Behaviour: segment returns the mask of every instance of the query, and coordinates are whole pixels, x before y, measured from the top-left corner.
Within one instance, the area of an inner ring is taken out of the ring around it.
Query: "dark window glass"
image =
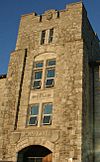
[[[54,84],[54,79],[47,79],[46,82],[46,87],[51,87],[52,86],[53,88]]]
[[[47,77],[54,77],[55,75],[55,69],[51,69],[47,70]]]
[[[49,42],[50,44],[53,40],[53,35],[54,29],[52,29],[54,28],[50,29],[49,34]]]
[[[56,60],[48,60],[47,62],[47,66],[52,66],[56,65]]]
[[[45,43],[45,37],[46,31],[44,29],[41,34],[41,45]]]
[[[42,77],[42,71],[39,71],[35,72],[35,79],[41,79]]]
[[[43,124],[51,124],[51,116],[44,116],[43,119]]]
[[[42,162],[42,158],[36,158],[36,162]]]
[[[37,116],[32,116],[34,117],[30,117],[29,124],[32,125],[30,124],[37,125]]]
[[[33,87],[36,89],[40,89],[41,87],[41,81],[34,81],[34,83]]]
[[[39,62],[35,64],[35,67],[38,68],[43,67],[43,62]]]
[[[33,157],[31,158],[32,157],[27,157],[27,162],[36,162],[34,158]]]

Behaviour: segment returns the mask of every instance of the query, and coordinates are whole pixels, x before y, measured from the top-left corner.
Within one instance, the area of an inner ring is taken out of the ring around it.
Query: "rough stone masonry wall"
[[[2,158],[2,149],[3,145],[2,147],[3,143],[3,125],[4,111],[4,93],[6,89],[5,90],[5,86],[6,78],[2,78],[4,79],[0,79],[0,161]]]
[[[3,145],[2,158],[6,160],[5,158],[6,156],[9,157],[9,151],[12,151],[6,147],[9,145],[10,139],[10,134],[13,130],[14,132],[15,123],[16,119],[16,115],[18,102],[19,93],[21,81],[22,72],[24,59],[25,54],[25,50],[18,50],[20,51],[16,51],[11,54],[10,61],[8,69],[8,72],[6,82],[6,91],[4,99],[4,105],[5,109],[4,118],[3,123],[4,121],[3,130],[4,134],[3,135],[3,140],[4,138]]]
[[[27,14],[28,15],[23,15],[21,18],[18,35],[16,46],[16,49],[24,49],[28,47],[29,48],[32,50],[33,49],[41,48],[42,51],[42,47],[40,47],[40,39],[42,30],[47,30],[53,28],[54,28],[54,38],[53,45],[58,44],[63,44],[67,41],[74,41],[80,39],[81,35],[82,35],[81,31],[81,27],[82,9],[82,4],[80,3],[75,3],[67,5],[65,10],[63,10],[59,11],[59,18],[58,15],[57,17],[58,13],[56,10],[52,10],[46,11],[42,16],[41,14],[42,18],[40,22],[40,15],[37,15],[36,17],[35,13]],[[46,45],[48,44],[46,41],[45,45],[43,45],[46,50]],[[51,15],[51,17],[49,21],[48,16]],[[63,30],[59,30],[62,28],[63,26]],[[66,38],[65,36],[66,33]],[[78,20],[77,18],[78,16]],[[59,38],[58,36],[59,34]]]
[[[11,111],[7,119],[4,120],[9,124],[4,128],[10,130],[8,136],[5,141],[6,150],[5,159],[8,160],[16,161],[16,155],[18,151],[25,147],[29,145],[35,144],[39,144],[44,146],[52,150],[53,154],[53,162],[67,162],[71,157],[74,162],[78,162],[81,161],[81,142],[82,103],[82,68],[83,48],[83,44],[81,39],[82,11],[82,3],[77,3],[68,6],[66,10],[60,12],[60,16],[61,17],[57,18],[57,12],[53,10],[53,15],[52,19],[48,20],[47,19],[49,11],[44,14],[42,18],[42,22],[39,22],[40,17],[33,14],[27,15],[22,17],[20,26],[19,31],[16,49],[23,49],[28,48],[28,54],[27,58],[22,90],[22,95],[20,99],[20,109],[24,114],[19,113],[19,121],[18,125],[17,130],[13,132],[15,119],[16,105],[18,101],[18,89],[21,79],[20,80],[23,64],[23,53],[19,53],[20,50],[16,51],[14,55],[12,55],[9,68],[8,77],[8,83],[10,95],[8,97],[10,105],[7,106],[7,110]],[[26,127],[26,114],[28,106],[29,100],[30,85],[31,81],[32,67],[35,54],[36,55],[47,53],[56,53],[57,57],[56,78],[56,83],[54,91],[54,104],[53,125],[49,128],[34,128],[30,130]],[[45,45],[41,46],[39,45],[40,39],[40,32],[45,29],[49,29],[54,27],[55,31],[54,36],[54,41],[51,45],[46,43]],[[13,77],[9,78],[12,71],[13,73]],[[13,131],[11,135],[10,136],[10,131]],[[44,132],[49,135],[44,135]],[[21,59],[21,62],[17,61]],[[13,99],[11,98],[14,94]]]
[[[3,114],[2,110],[3,112],[2,107],[4,104],[4,99],[5,85],[6,79],[4,78],[2,79],[0,79],[0,131],[1,133],[2,124],[3,120],[2,122]]]
[[[60,48],[58,57],[59,56],[57,60],[57,75],[56,82],[57,86],[55,90],[55,102],[54,121],[56,126],[61,129],[61,135],[59,144],[60,150],[60,160],[61,162],[66,161],[71,158],[76,162],[81,161],[81,150],[82,138],[81,134],[82,126],[81,128],[82,122],[82,70],[83,66],[82,61],[83,55],[83,44],[80,40],[75,42],[70,42],[65,44],[65,48]]]
[[[82,10],[83,6],[81,2],[68,5],[67,10],[59,11],[59,18],[57,15],[57,11],[51,10],[46,12],[42,15],[42,19],[40,22],[40,16],[35,16],[35,13],[30,14],[22,16],[20,25],[16,47],[16,51],[11,55],[8,74],[8,79],[6,84],[8,92],[7,91],[6,98],[5,107],[6,109],[4,127],[5,132],[4,141],[4,151],[5,160],[16,161],[16,154],[22,149],[30,145],[38,144],[44,146],[48,148],[53,152],[52,162],[69,162],[69,159],[72,158],[74,162],[85,162],[86,158],[82,159],[82,156],[86,157],[82,152],[82,146],[87,149],[87,145],[83,140],[84,145],[82,145],[82,108],[86,110],[88,104],[86,98],[88,95],[88,85],[85,84],[89,82],[87,77],[88,73],[87,56],[87,52],[86,50],[83,57],[83,51],[84,47],[82,37]],[[45,54],[51,53],[57,56],[56,75],[56,82],[54,90],[54,102],[53,123],[51,127],[39,128],[27,128],[26,126],[27,110],[29,103],[32,69],[33,63],[35,56]],[[40,44],[40,34],[42,30],[47,30],[52,28],[54,26],[54,39],[53,43],[49,44],[47,43],[42,46]],[[20,103],[19,108],[20,109],[17,128],[18,129],[14,130],[19,93],[21,89]],[[84,122],[86,118],[87,127],[84,126],[84,137],[89,137],[85,136],[87,133],[85,130],[86,127],[88,130],[88,110],[84,119]],[[26,64],[24,71],[24,76],[23,73],[23,69],[26,47],[28,50]],[[22,87],[20,89],[22,74],[23,76],[23,81]],[[82,96],[83,92],[86,93],[86,97],[83,100]],[[84,89],[83,87],[83,78],[84,74],[85,75]],[[82,105],[82,101],[86,101],[86,105]],[[87,69],[83,72],[83,66],[85,69],[85,64]],[[49,20],[48,18],[51,13],[51,17]],[[85,62],[83,59],[86,55]],[[86,88],[86,91],[83,90]],[[87,138],[87,142],[89,141]]]
[[[82,64],[83,44],[81,40],[81,31],[82,7],[81,3],[77,4],[69,5],[67,11],[63,11],[60,13],[60,17],[58,20],[57,18],[49,21],[45,18],[47,13],[43,16],[42,24],[36,21],[40,18],[39,17],[33,18],[33,14],[22,18],[23,21],[19,30],[19,34],[16,49],[23,49],[27,47],[30,49],[30,53],[27,59],[27,64],[25,74],[25,78],[28,79],[28,73],[31,69],[28,72],[28,61],[32,66],[32,61],[30,57],[36,51],[34,50],[38,51],[37,46],[40,51],[40,53],[45,52],[52,52],[50,51],[56,52],[57,56],[57,69],[56,84],[54,100],[54,109],[53,124],[51,128],[48,128],[51,133],[54,129],[58,129],[60,132],[60,134],[57,133],[57,140],[54,142],[50,142],[54,139],[50,139],[48,136],[43,138],[42,133],[40,137],[36,137],[32,138],[32,132],[29,137],[29,131],[24,126],[23,130],[27,133],[21,133],[21,129],[14,137],[13,135],[13,141],[10,135],[10,131],[13,131],[14,126],[15,116],[14,112],[16,112],[16,104],[18,96],[18,88],[21,80],[20,77],[23,65],[23,61],[19,62],[20,58],[22,59],[23,53],[18,54],[18,50],[11,58],[8,75],[8,91],[9,95],[8,98],[9,104],[5,106],[9,112],[9,114],[5,121],[7,123],[7,127],[5,123],[5,130],[10,130],[5,138],[5,144],[6,148],[5,157],[6,160],[11,160],[16,161],[16,153],[17,148],[20,149],[26,146],[27,143],[29,145],[35,142],[41,144],[50,148],[53,152],[53,162],[66,162],[69,158],[73,158],[73,161],[78,162],[81,158],[81,134],[82,100]],[[55,26],[55,41],[53,45],[44,45],[44,47],[39,46],[39,38],[40,40],[39,34],[41,30],[50,28]],[[26,91],[27,96],[30,88],[27,84],[25,87],[25,79],[22,86],[27,88],[22,89],[22,95],[23,97]],[[28,103],[24,106],[21,99],[21,107],[27,108]],[[34,32],[34,42],[32,47],[32,37],[31,37]],[[31,80],[27,80],[29,84]],[[54,15],[58,14],[55,11]],[[42,128],[37,130],[41,130],[42,132]],[[25,101],[29,100],[27,98]]]

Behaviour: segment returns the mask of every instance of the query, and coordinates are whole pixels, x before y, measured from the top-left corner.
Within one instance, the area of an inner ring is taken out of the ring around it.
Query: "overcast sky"
[[[0,74],[2,74],[7,73],[7,69],[9,61],[10,53],[12,51],[15,49],[16,42],[19,24],[20,18],[22,14],[30,13],[35,11],[37,14],[41,14],[45,11],[51,9],[56,9],[58,10],[65,9],[66,4],[74,2],[77,2],[77,0],[0,0]],[[90,22],[91,23],[94,30],[98,35],[99,39],[100,37],[100,0],[83,0],[83,2],[86,8]]]

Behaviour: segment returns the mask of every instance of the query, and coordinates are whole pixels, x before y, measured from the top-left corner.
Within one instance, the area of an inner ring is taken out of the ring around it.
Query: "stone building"
[[[1,162],[77,162],[100,162],[100,128],[99,124],[100,118],[100,72],[99,68],[100,60],[100,51],[99,40],[97,36],[94,32],[89,22],[83,3],[79,2],[67,5],[66,9],[60,11],[52,10],[47,11],[42,15],[36,15],[36,13],[32,13],[22,16],[21,18],[16,46],[15,50],[11,54],[7,75],[1,75],[0,78],[0,158]]]

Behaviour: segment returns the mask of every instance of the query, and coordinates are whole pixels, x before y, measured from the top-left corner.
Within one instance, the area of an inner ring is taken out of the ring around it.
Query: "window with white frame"
[[[50,29],[41,31],[40,45],[42,45],[46,43],[52,43],[53,42],[54,32],[54,28],[52,28]]]
[[[35,62],[34,65],[33,80],[35,81],[31,84],[34,84],[31,86],[35,89],[40,89],[41,87],[42,81],[43,67],[43,61],[38,61],[40,62]]]
[[[29,109],[28,114],[28,118],[27,125],[39,126],[46,125],[51,125],[52,123],[52,115],[53,103],[49,102],[51,103],[45,103],[41,104],[37,103],[30,106]]]
[[[55,71],[56,60],[54,59],[49,59],[51,60],[47,60],[46,65],[46,72],[45,83],[45,87],[48,88],[55,86],[54,85]]]
[[[52,103],[45,103],[44,105],[43,103],[43,107],[42,120],[42,124],[45,125],[50,125],[52,122],[52,107],[53,107]]]
[[[38,125],[38,121],[39,109],[39,104],[35,104],[29,107],[28,121],[28,124],[31,125],[36,125],[34,126]]]
[[[53,59],[49,59],[42,61],[38,61],[34,62],[33,74],[32,81],[32,88],[34,89],[38,89],[49,88],[54,87],[55,79],[55,70],[56,62],[55,58]]]

